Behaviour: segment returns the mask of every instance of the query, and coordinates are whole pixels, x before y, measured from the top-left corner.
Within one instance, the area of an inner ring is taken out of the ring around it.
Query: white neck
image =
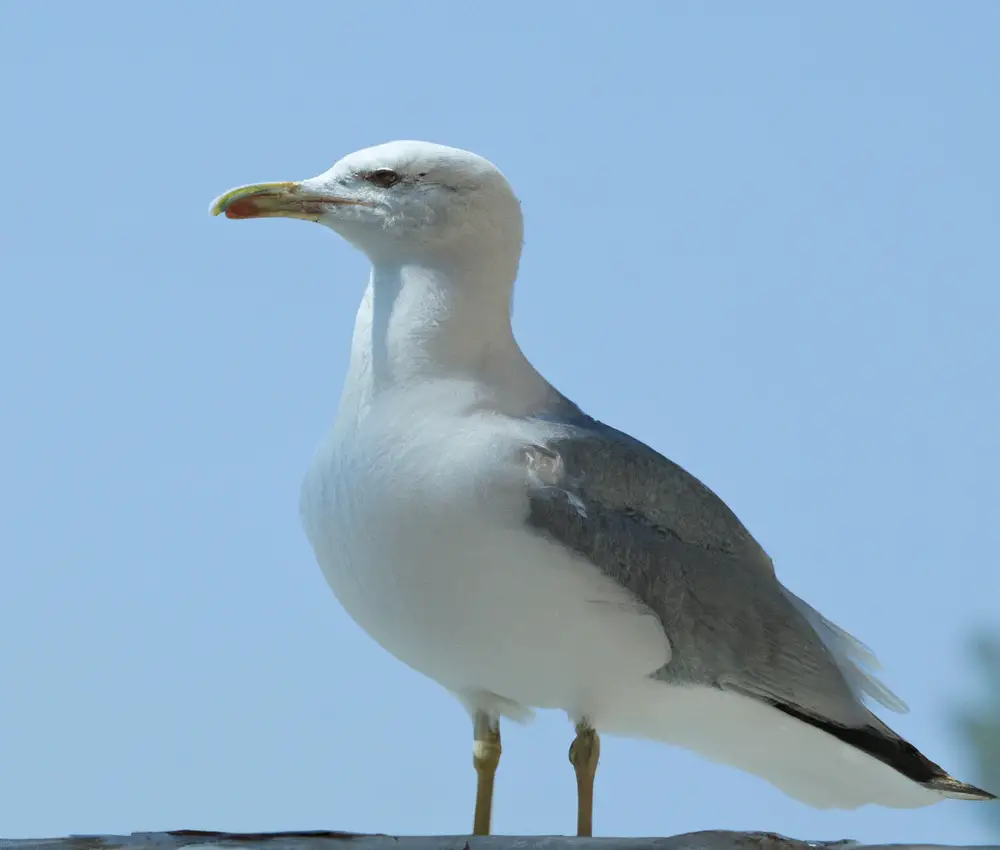
[[[370,280],[356,318],[350,366],[341,411],[348,414],[347,408],[365,407],[377,393],[438,380],[474,381],[489,389],[499,407],[515,412],[530,408],[551,391],[548,385],[529,364],[514,339],[511,326],[511,303],[518,253],[500,252],[493,258],[479,253],[468,262],[453,260],[414,263],[374,262]]]

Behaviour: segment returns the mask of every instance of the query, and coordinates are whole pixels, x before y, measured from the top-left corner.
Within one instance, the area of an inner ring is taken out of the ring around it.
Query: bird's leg
[[[596,731],[585,719],[576,724],[576,737],[569,749],[569,760],[575,769],[578,791],[578,807],[577,836],[592,836],[593,824],[593,797],[595,776],[600,754],[600,740]]]
[[[477,711],[474,720],[474,735],[473,764],[477,773],[477,790],[474,817],[473,835],[489,835],[491,826],[492,801],[495,775],[501,755],[501,744],[498,721],[493,719],[485,712]]]

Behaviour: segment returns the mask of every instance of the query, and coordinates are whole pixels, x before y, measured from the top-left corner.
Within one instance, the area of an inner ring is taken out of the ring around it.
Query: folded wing
[[[724,502],[695,477],[639,441],[578,412],[562,423],[547,422],[552,437],[527,448],[529,475],[529,526],[578,553],[633,593],[638,603],[657,614],[674,650],[670,662],[649,675],[672,685],[703,686],[735,691],[764,702],[883,761],[915,781],[954,796],[980,797],[986,793],[958,782],[883,724],[861,701],[867,696],[895,711],[906,711],[905,704],[869,671],[878,664],[870,650],[781,585],[769,557]]]

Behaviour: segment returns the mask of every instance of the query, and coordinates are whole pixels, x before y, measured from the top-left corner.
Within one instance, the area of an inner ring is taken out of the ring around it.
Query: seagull
[[[310,465],[302,487],[299,511],[317,561],[345,612],[386,651],[450,691],[470,713],[477,787],[472,833],[490,833],[494,779],[501,755],[500,719],[526,723],[537,709],[561,709],[576,727],[569,753],[578,788],[577,834],[592,836],[594,783],[602,733],[666,742],[751,773],[813,807],[851,809],[868,804],[911,809],[949,798],[989,801],[994,795],[957,780],[889,728],[864,704],[867,698],[900,713],[907,706],[872,674],[878,662],[866,647],[779,583],[771,559],[726,504],[694,476],[646,445],[588,415],[549,383],[526,358],[511,332],[511,301],[524,238],[520,202],[498,167],[471,152],[427,142],[397,141],[354,152],[314,179],[242,186],[217,197],[210,211],[234,219],[295,217],[327,226],[369,257],[372,271],[355,321],[350,360],[335,424]]]

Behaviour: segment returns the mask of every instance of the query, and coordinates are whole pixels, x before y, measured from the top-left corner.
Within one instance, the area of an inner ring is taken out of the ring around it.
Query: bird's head
[[[463,150],[426,142],[394,141],[349,154],[321,175],[298,182],[252,184],[229,191],[212,202],[211,213],[234,219],[277,217],[298,218],[325,224],[375,260],[392,260],[395,256],[411,258],[426,253],[475,251],[479,245],[501,242],[519,251],[523,232],[520,205],[503,174],[485,158]]]

